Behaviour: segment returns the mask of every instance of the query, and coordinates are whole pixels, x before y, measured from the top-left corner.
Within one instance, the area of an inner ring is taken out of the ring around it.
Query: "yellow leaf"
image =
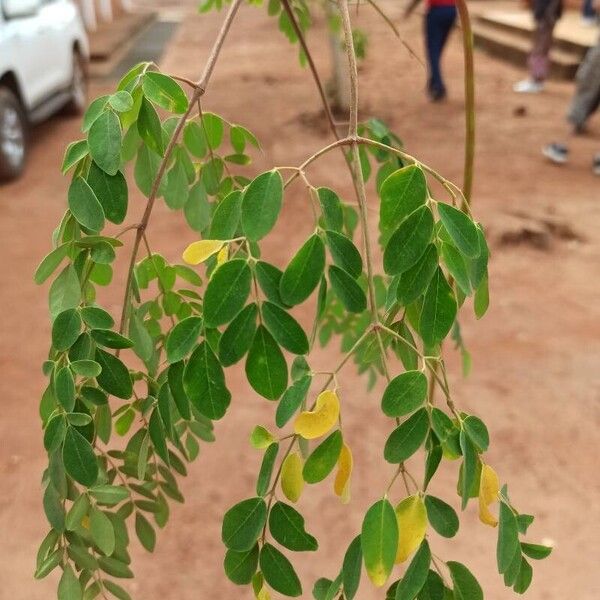
[[[281,477],[281,487],[286,498],[292,502],[297,502],[301,495],[304,485],[304,480],[302,475],[303,463],[299,454],[294,452],[288,455],[282,464]]]
[[[497,527],[498,521],[488,508],[493,502],[497,501],[500,488],[498,476],[492,467],[483,463],[480,480],[479,499],[479,517],[482,522],[493,527]]]
[[[189,245],[183,253],[183,259],[187,264],[196,265],[201,263],[208,259],[209,257],[218,252],[223,248],[225,242],[220,240],[200,240]]]
[[[228,245],[224,245],[218,253],[217,256],[217,266],[219,266],[228,260],[229,256],[229,249]]]
[[[337,394],[333,391],[327,390],[318,395],[314,411],[304,411],[298,415],[294,424],[294,432],[306,439],[314,439],[322,436],[330,430],[335,424],[339,416],[339,400]]]
[[[395,508],[399,531],[399,538],[398,549],[396,557],[396,563],[403,562],[419,547],[425,536],[428,521],[426,509],[422,499],[418,494],[406,498]]]
[[[343,504],[347,504],[350,500],[350,482],[353,466],[353,457],[350,448],[344,443],[337,462],[338,466],[338,469],[334,483],[334,491],[336,495],[340,497]]]
[[[268,590],[266,587],[262,587],[260,591],[256,594],[256,600],[270,600],[270,595]]]

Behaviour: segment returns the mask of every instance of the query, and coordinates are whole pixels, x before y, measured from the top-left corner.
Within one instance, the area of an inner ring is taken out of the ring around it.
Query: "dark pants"
[[[429,73],[428,90],[433,93],[445,93],[445,87],[440,68],[440,64],[442,53],[450,32],[456,20],[456,8],[453,6],[433,6],[428,9],[425,19],[425,26]]]
[[[592,0],[583,0],[582,7],[582,16],[588,18],[593,18],[597,16],[597,12],[594,9]]]

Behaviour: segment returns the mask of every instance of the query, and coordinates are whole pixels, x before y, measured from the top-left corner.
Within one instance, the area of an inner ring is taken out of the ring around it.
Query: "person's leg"
[[[441,32],[439,20],[439,7],[430,7],[427,12],[425,19],[426,39],[428,66],[429,73],[428,76],[428,92],[432,94],[443,91],[443,86],[440,69],[440,60],[442,44],[441,43]]]
[[[570,122],[576,132],[581,132],[589,116],[598,108],[598,104],[600,100],[600,40],[597,45],[589,50],[586,55],[578,70],[576,78],[576,89],[567,116],[568,121]]]

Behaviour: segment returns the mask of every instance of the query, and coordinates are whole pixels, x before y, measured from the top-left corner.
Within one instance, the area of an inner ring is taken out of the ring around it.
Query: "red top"
[[[427,0],[427,5],[428,7],[449,6],[455,6],[455,0]]]

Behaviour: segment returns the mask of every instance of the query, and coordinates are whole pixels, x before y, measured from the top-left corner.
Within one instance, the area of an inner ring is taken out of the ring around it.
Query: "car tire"
[[[10,88],[0,87],[0,181],[6,181],[17,178],[23,172],[27,156],[27,120],[19,100]]]
[[[85,111],[87,107],[87,77],[85,61],[77,51],[73,51],[72,64],[73,64],[72,73],[73,73],[70,88],[70,99],[66,106],[67,113],[73,115],[82,115]]]

